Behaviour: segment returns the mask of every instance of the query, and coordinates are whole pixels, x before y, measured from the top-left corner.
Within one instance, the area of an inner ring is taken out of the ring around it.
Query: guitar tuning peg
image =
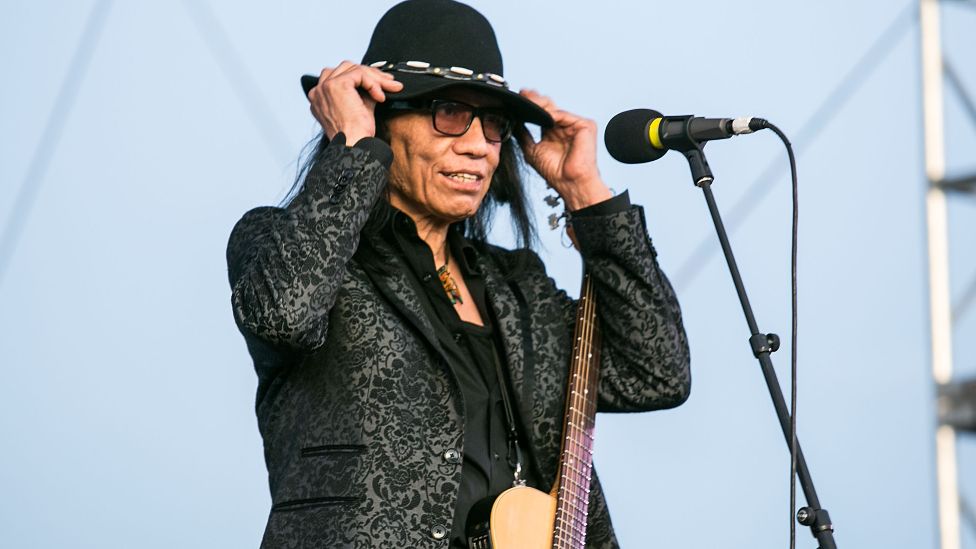
[[[553,207],[557,207],[560,199],[559,195],[549,195],[544,198],[544,200],[548,206]]]
[[[559,220],[566,215],[564,214],[559,214],[553,213],[548,216],[548,223],[551,230],[557,230],[559,226]]]

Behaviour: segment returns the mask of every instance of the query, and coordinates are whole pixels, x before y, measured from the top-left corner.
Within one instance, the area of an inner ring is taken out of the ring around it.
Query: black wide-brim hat
[[[470,6],[451,0],[407,0],[393,7],[385,13],[376,26],[362,63],[391,73],[396,80],[403,83],[403,91],[386,94],[388,100],[403,100],[430,95],[445,88],[462,87],[473,89],[500,99],[516,119],[548,128],[554,124],[552,118],[544,109],[510,89],[503,75],[503,62],[493,29],[485,17]],[[306,75],[300,79],[306,95],[317,85],[319,77]]]

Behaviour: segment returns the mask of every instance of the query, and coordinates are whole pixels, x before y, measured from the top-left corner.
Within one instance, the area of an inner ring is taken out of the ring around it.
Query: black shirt
[[[515,471],[510,463],[507,422],[495,359],[503,356],[493,314],[486,298],[484,279],[478,264],[479,255],[475,247],[463,236],[463,224],[456,224],[450,228],[447,240],[450,254],[459,266],[464,280],[478,308],[484,325],[480,326],[462,320],[440,282],[430,247],[418,236],[415,224],[407,215],[389,205],[389,221],[384,230],[384,237],[397,252],[431,321],[443,350],[450,355],[450,363],[463,397],[465,421],[461,479],[451,534],[451,548],[467,548],[465,533],[466,520],[471,507],[480,500],[498,494],[512,486]],[[523,476],[532,483],[531,466],[523,462]],[[523,461],[531,459],[523,441]]]
[[[466,521],[471,507],[479,501],[498,494],[512,486],[514,478],[514,456],[510,456],[508,438],[509,426],[506,416],[495,360],[504,360],[500,335],[495,327],[496,323],[486,297],[484,279],[480,269],[478,250],[463,236],[463,223],[454,224],[449,230],[447,241],[451,255],[459,266],[464,280],[485,324],[481,327],[462,320],[441,284],[430,248],[418,235],[413,221],[407,215],[384,202],[389,223],[383,228],[383,235],[396,251],[445,352],[449,354],[453,372],[463,397],[465,419],[461,479],[451,534],[451,549],[467,548],[465,533]],[[574,216],[601,215],[619,212],[631,206],[626,192],[608,200],[574,212]],[[522,477],[531,486],[538,486],[535,464],[521,426],[517,426],[522,454]],[[501,363],[501,380],[511,391],[506,366]],[[388,258],[372,258],[384,262]]]

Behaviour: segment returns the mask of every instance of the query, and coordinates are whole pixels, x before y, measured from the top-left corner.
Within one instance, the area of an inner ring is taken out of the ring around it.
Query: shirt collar
[[[464,220],[451,225],[448,231],[447,242],[453,256],[465,276],[481,276],[482,272],[479,266],[480,256],[475,246],[464,235],[466,224]],[[389,242],[397,243],[398,248],[404,249],[399,243],[401,238],[410,238],[419,239],[415,223],[407,214],[392,205],[386,200],[381,197],[380,211],[388,220],[382,230]]]

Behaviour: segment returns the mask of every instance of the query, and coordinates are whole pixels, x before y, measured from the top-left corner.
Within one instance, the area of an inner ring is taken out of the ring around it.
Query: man
[[[532,239],[518,166],[519,152],[562,198],[581,254],[595,284],[603,336],[599,406],[600,411],[638,411],[673,407],[686,400],[690,384],[687,344],[676,299],[654,256],[639,207],[631,206],[625,193],[614,198],[596,170],[596,124],[557,108],[551,100],[533,91],[509,91],[494,33],[481,13],[451,0],[409,0],[390,9],[378,23],[361,65],[346,62],[303,80],[314,115],[323,127],[323,138],[294,198],[283,208],[258,208],[245,214],[230,236],[228,260],[235,318],[245,338],[259,378],[256,410],[264,443],[273,503],[262,547],[466,547],[465,525],[471,506],[506,489],[518,478],[545,492],[553,485],[559,452],[575,303],[553,285],[538,257],[527,249],[507,251],[485,242],[494,205],[508,204],[524,245]],[[594,475],[589,503],[587,547],[617,547],[602,491]],[[521,124],[538,124],[544,129],[537,143]]]

